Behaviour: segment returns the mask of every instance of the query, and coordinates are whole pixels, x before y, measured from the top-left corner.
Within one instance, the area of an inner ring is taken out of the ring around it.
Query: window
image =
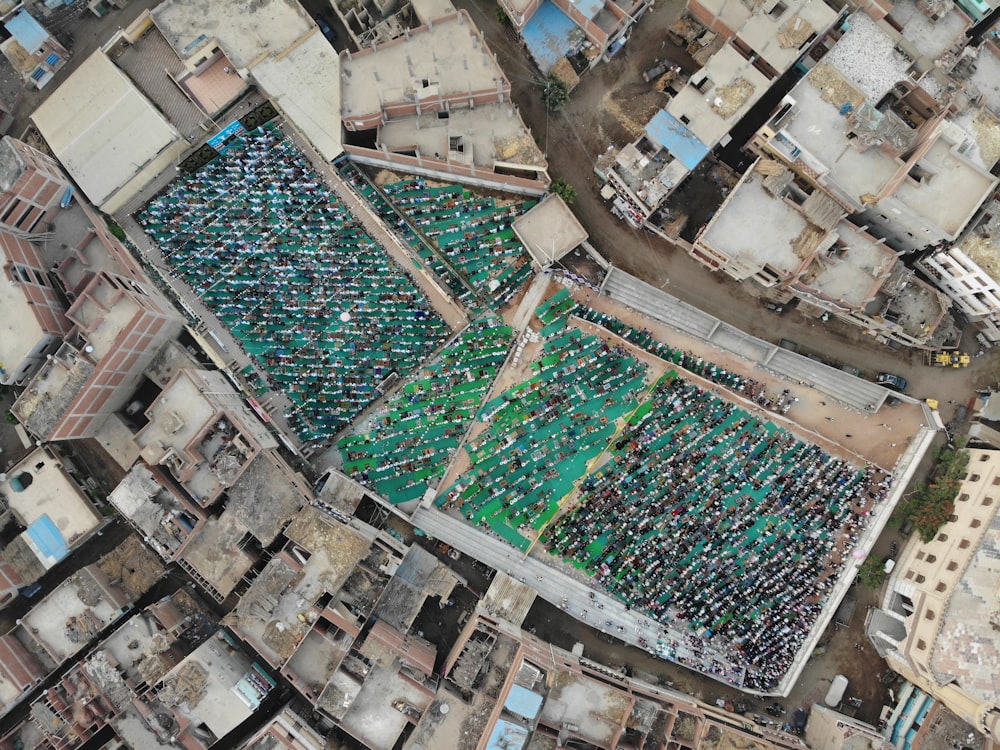
[[[953,523],[958,521],[958,516],[955,514],[951,514],[948,519],[949,521]]]
[[[921,550],[917,552],[916,557],[917,560],[923,560],[925,557],[925,552]]]
[[[981,462],[985,462],[989,460],[989,456],[987,454],[984,454],[980,455],[979,460]]]
[[[973,519],[969,526],[972,528],[978,528],[982,525],[980,524],[982,523],[980,519]]]
[[[934,555],[929,555],[925,558],[928,563],[932,563],[936,562],[936,556]]]
[[[951,561],[947,564],[946,568],[947,570],[952,572],[958,569],[958,565],[955,561]]]
[[[948,539],[948,535],[943,533],[937,535],[937,541],[941,541],[941,542],[949,540]]]
[[[981,504],[984,506],[991,506],[994,501],[995,500],[991,497],[984,497]]]
[[[968,478],[968,481],[972,482],[976,482],[980,481],[981,477],[979,474],[972,473]]]
[[[916,584],[921,584],[925,582],[926,579],[924,575],[920,574],[918,574],[915,579]]]
[[[967,493],[963,493],[956,499],[960,502],[965,502],[969,500],[969,496]]]
[[[936,616],[935,612],[931,610],[927,610],[925,613],[925,619],[932,621],[936,618]]]
[[[921,639],[917,641],[916,648],[921,651],[927,650],[926,649],[926,645],[925,641]]]
[[[936,592],[941,593],[945,591],[947,587],[946,588],[946,583],[940,582],[936,585],[935,590]]]
[[[970,546],[970,542],[968,540],[964,539],[959,543],[959,548],[961,549],[965,549],[969,547]]]
[[[774,18],[778,18],[786,12],[787,6],[781,2],[777,2],[768,14]]]

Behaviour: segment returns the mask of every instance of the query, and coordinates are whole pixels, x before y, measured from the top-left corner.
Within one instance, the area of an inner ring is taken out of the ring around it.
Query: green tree
[[[502,6],[498,3],[496,7],[496,19],[499,24],[503,27],[508,27],[511,25],[510,20],[507,14]]]
[[[896,509],[903,520],[909,520],[923,542],[927,543],[933,540],[942,526],[947,522],[954,510],[954,503],[967,472],[969,453],[960,446],[942,449],[938,454],[937,461],[931,480],[926,484],[918,484],[901,502]]]
[[[542,101],[546,108],[551,112],[559,111],[565,106],[569,99],[569,87],[566,82],[554,75],[550,75],[540,83]]]
[[[875,557],[868,556],[861,565],[858,572],[858,579],[869,588],[875,590],[880,588],[886,576],[884,563]]]
[[[552,182],[549,188],[549,192],[559,196],[564,200],[567,205],[572,205],[577,197],[577,191],[573,186],[561,178]]]

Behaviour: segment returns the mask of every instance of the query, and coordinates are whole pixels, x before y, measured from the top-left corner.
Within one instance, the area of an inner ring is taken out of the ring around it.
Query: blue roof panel
[[[664,110],[660,110],[646,125],[645,130],[647,137],[667,150],[689,170],[693,170],[708,155],[709,149],[682,123]]]
[[[61,533],[49,516],[45,514],[27,528],[26,533],[34,545],[45,558],[43,562],[48,568],[68,555],[68,547]]]
[[[524,727],[502,719],[496,723],[487,745],[487,750],[521,750],[528,739],[528,729]]]
[[[39,52],[49,35],[45,29],[28,13],[22,10],[4,24],[7,30],[21,46],[31,54],[35,54]]]
[[[526,719],[534,719],[538,714],[541,708],[543,700],[543,696],[533,692],[522,686],[514,684],[503,706],[513,713]]]
[[[583,40],[585,34],[571,19],[549,0],[545,0],[522,30],[521,35],[527,45],[529,52],[543,74],[547,75],[552,68],[564,57],[575,50]]]
[[[589,20],[593,20],[596,15],[603,9],[604,5],[603,0],[571,0],[572,4]]]

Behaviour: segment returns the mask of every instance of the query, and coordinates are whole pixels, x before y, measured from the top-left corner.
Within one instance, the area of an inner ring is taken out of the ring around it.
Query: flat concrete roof
[[[883,23],[878,23],[865,13],[856,11],[847,21],[849,29],[823,58],[823,62],[836,68],[851,81],[875,104],[900,81],[906,79],[912,63],[896,47],[899,35]]]
[[[342,726],[355,737],[361,738],[366,746],[376,750],[391,750],[396,744],[403,730],[409,723],[408,717],[392,705],[397,700],[402,700],[416,707],[422,714],[434,697],[416,686],[413,681],[400,673],[398,667],[390,668],[377,667],[370,672],[341,722]]]
[[[546,695],[541,714],[541,720],[549,726],[560,726],[566,723],[575,724],[580,728],[573,732],[600,746],[609,746],[630,714],[634,700],[624,692],[582,675],[566,671],[556,671],[549,676],[551,686]]]
[[[452,110],[446,119],[439,118],[437,113],[429,113],[407,118],[393,120],[382,125],[379,130],[379,144],[387,147],[390,151],[418,147],[423,156],[441,158],[492,168],[497,161],[544,168],[547,162],[530,133],[511,104],[505,102],[480,105],[473,109]],[[461,139],[462,151],[452,150],[451,144],[455,138]]]
[[[700,141],[710,148],[715,145],[767,90],[770,84],[766,76],[759,71],[730,44],[726,44],[712,56],[704,68],[693,75],[688,83],[669,103],[666,110],[677,119],[687,118],[686,126]],[[707,75],[714,85],[704,93],[694,86],[692,82],[699,82]]]
[[[246,70],[265,55],[279,55],[290,47],[315,25],[299,3],[282,0],[256,0],[250,3],[240,0],[167,0],[152,11],[153,22],[181,60],[188,59],[213,40],[217,41],[237,69]]]
[[[455,12],[456,8],[450,0],[412,0],[410,4],[415,12],[420,23],[424,24]]]
[[[340,114],[340,58],[325,37],[315,27],[304,39],[285,54],[269,56],[252,67],[252,76],[275,104],[294,123],[296,128],[307,138],[326,160],[332,160],[342,153]]]
[[[588,239],[588,234],[561,197],[555,194],[549,194],[539,203],[514,221],[513,228],[518,237],[528,250],[537,265],[544,267],[558,260]]]
[[[746,271],[746,277],[768,265],[788,276],[794,275],[806,260],[793,249],[792,244],[810,225],[802,214],[791,205],[771,195],[762,187],[763,175],[749,171],[720,210],[715,215],[700,238],[699,242],[728,257]]]
[[[219,413],[218,407],[204,395],[206,382],[195,382],[191,370],[181,370],[145,411],[149,421],[135,437],[135,441],[141,448],[141,458],[152,464],[159,463],[168,451],[182,451]],[[221,385],[231,391],[229,384],[220,373],[210,373],[212,379],[222,379]]]
[[[914,0],[895,0],[890,16],[902,26],[904,38],[913,43],[923,56],[936,61],[949,47],[962,40],[964,48],[964,33],[971,24],[970,20],[953,5],[935,21],[931,20],[925,12],[920,9]]]
[[[883,243],[877,243],[869,236],[858,232],[852,223],[840,221],[835,229],[840,247],[831,248],[831,252],[836,249],[838,254],[825,254],[812,264],[803,276],[804,281],[826,296],[843,301],[855,307],[861,307],[872,298],[896,262],[897,254]]]
[[[0,481],[0,491],[19,521],[25,526],[30,526],[46,514],[53,521],[69,547],[73,547],[100,524],[101,518],[81,491],[61,469],[61,463],[41,448],[31,453],[15,467],[7,471],[7,479]],[[12,488],[11,482],[24,474],[31,475],[31,485],[18,492]]]
[[[907,178],[892,195],[922,220],[932,223],[951,236],[956,236],[965,226],[989,194],[996,188],[998,180],[986,171],[976,167],[960,156],[953,145],[940,137],[917,164],[934,175],[918,184]]]
[[[463,11],[451,16],[434,22],[432,26],[420,28],[380,46],[341,57],[341,78],[342,114],[344,119],[371,115],[381,111],[382,103],[407,102],[426,100],[432,102],[440,96],[495,89],[506,85],[506,79],[475,27]]]
[[[4,311],[3,322],[0,326],[0,364],[9,370],[0,379],[9,376],[15,376],[14,370],[41,340],[46,335],[36,316],[34,305],[29,305],[22,286],[12,283],[5,272],[0,272],[0,308]]]
[[[753,13],[738,30],[738,36],[781,74],[796,61],[803,51],[798,45],[783,40],[782,31],[790,35],[801,34],[804,42],[810,28],[819,38],[837,17],[836,11],[821,0],[806,0],[798,3],[788,3],[788,10],[776,17],[759,10]],[[726,0],[727,6],[748,6],[741,0]]]
[[[860,205],[860,198],[864,193],[878,194],[896,174],[899,166],[891,155],[878,148],[872,148],[862,153],[853,147],[846,137],[847,121],[838,108],[822,98],[822,93],[811,74],[801,81],[790,93],[800,111],[784,128],[799,147],[818,162],[814,169],[841,194]]]
[[[74,576],[64,582],[23,617],[23,628],[30,630],[33,637],[43,644],[58,664],[75,654],[89,644],[91,638],[116,619],[119,614],[118,608],[103,598],[91,603],[82,601],[78,578]],[[87,623],[86,627],[69,626],[76,621]],[[83,569],[76,576],[89,574]]]
[[[177,131],[99,49],[80,64],[46,100],[36,108],[31,118],[55,155],[93,204],[102,206],[157,156],[182,139]]]
[[[251,708],[238,697],[235,688],[251,666],[251,660],[239,650],[231,648],[217,636],[209,639],[199,647],[166,675],[163,680],[165,686],[177,679],[180,674],[193,668],[207,677],[199,699],[191,706],[186,700],[171,707],[196,725],[203,721],[217,738],[222,738],[253,714]]]
[[[224,512],[218,519],[209,519],[198,534],[193,538],[184,550],[181,557],[221,594],[225,596],[232,592],[238,582],[255,561],[254,557],[237,546],[248,530],[228,512]]]

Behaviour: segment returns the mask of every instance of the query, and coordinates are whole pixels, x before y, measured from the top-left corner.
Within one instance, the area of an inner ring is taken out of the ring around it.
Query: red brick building
[[[41,223],[46,212],[58,205],[70,185],[69,180],[55,160],[30,146],[9,136],[5,136],[0,143],[0,225],[29,233],[41,231],[44,227]]]

